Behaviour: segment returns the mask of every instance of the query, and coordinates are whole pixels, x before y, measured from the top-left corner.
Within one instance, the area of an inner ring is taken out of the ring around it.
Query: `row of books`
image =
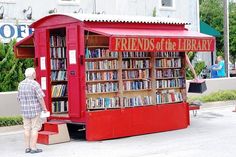
[[[120,106],[120,101],[119,97],[115,97],[111,98],[107,97],[104,98],[100,97],[96,99],[94,99],[90,98],[86,100],[87,108],[90,109],[94,109],[109,108],[119,108]]]
[[[137,90],[146,89],[150,89],[151,87],[151,82],[149,81],[124,81],[123,84],[123,89],[126,90]]]
[[[64,47],[51,47],[50,50],[50,57],[53,58],[66,58],[66,48]]]
[[[150,57],[150,53],[148,52],[122,52],[122,56],[123,58],[127,58],[140,57],[138,58],[145,57]]]
[[[50,60],[51,66],[51,70],[66,70],[67,66],[66,63],[66,59],[52,59]]]
[[[122,79],[146,79],[150,78],[150,70],[148,69],[145,69],[141,70],[123,70],[122,73]]]
[[[160,70],[156,70],[156,76],[155,74],[156,78],[167,78],[174,77],[178,77],[182,76],[181,73],[180,69],[164,69]]]
[[[87,91],[87,93],[96,93],[111,92],[117,92],[119,87],[118,83],[116,82],[107,82],[105,83],[100,83],[92,84],[88,84],[86,85]]]
[[[65,36],[53,35],[51,35],[50,38],[50,46],[53,47],[65,47],[66,45],[66,43]]]
[[[156,87],[159,88],[169,88],[174,87],[181,88],[185,87],[185,79],[180,78],[180,79],[163,80],[157,80],[156,83]]]
[[[121,108],[120,99],[119,97],[115,97],[111,98],[107,97],[103,98],[104,97],[100,97],[95,99],[92,98],[86,99],[87,108],[90,109],[96,109],[115,108]],[[182,93],[181,92],[173,91],[167,91],[167,90],[159,94],[158,92],[156,95],[156,103],[159,104],[172,103],[179,102],[183,101]],[[140,106],[149,105],[153,104],[152,97],[150,96],[143,96],[137,95],[139,96],[129,97],[123,97],[123,104],[122,106],[127,107],[131,107]]]
[[[179,58],[173,58],[169,59],[168,57],[168,59],[164,58],[162,59],[156,59],[155,66],[158,67],[167,67],[180,68],[181,66],[181,59]]]
[[[68,101],[53,101],[52,104],[52,112],[54,113],[63,112],[67,112],[68,110]]]
[[[139,106],[148,105],[152,104],[152,97],[150,96],[145,96],[142,98],[141,96],[138,96],[134,97],[130,97],[132,98],[124,97],[123,100],[123,106],[128,107],[132,107]]]
[[[97,49],[91,50],[87,48],[86,47],[85,55],[86,59],[91,58],[118,58],[118,52],[112,52],[108,50],[110,49]]]
[[[133,60],[129,59],[131,60],[123,60],[122,63],[122,67],[123,69],[136,68],[149,68],[150,66],[150,61],[148,60]]]
[[[67,80],[67,78],[66,71],[51,71],[51,80],[54,81],[58,81]]]
[[[117,62],[119,61],[115,60],[102,60],[104,61],[90,62],[86,62],[86,70],[104,70],[113,69],[117,69]]]
[[[116,71],[112,71],[114,72],[86,72],[86,81],[99,81],[99,80],[103,81],[108,80],[106,81],[113,80],[118,80],[118,72]]]
[[[161,93],[157,93],[156,96],[156,100],[157,104],[170,103],[179,102],[183,101],[182,93],[181,92],[173,91],[165,91]]]
[[[180,57],[180,56],[179,52],[157,52],[156,55],[156,57]]]
[[[52,88],[52,93],[51,91],[52,97],[62,97],[67,95],[67,86],[62,84],[57,84],[59,85],[53,85]]]

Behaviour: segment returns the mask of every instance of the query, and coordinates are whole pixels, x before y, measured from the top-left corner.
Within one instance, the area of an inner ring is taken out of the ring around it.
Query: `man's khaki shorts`
[[[40,115],[35,116],[37,117],[31,118],[23,118],[23,126],[25,130],[34,131],[39,131],[41,129],[42,125],[42,120],[40,119]]]

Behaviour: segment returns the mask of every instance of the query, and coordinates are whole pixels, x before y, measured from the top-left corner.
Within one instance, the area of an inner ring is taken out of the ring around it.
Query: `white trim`
[[[163,6],[162,5],[162,0],[159,2],[159,9],[162,11],[175,11],[176,9],[176,0],[172,0],[172,6],[171,7]]]
[[[65,13],[61,14],[59,13],[55,13],[57,14],[53,14],[45,16],[44,18],[46,17],[58,15],[63,15],[67,16],[72,17],[81,21],[98,22],[115,22],[134,23],[151,23],[170,24],[185,24],[187,25],[191,23],[181,20],[183,19],[171,18],[167,18],[161,17],[163,18],[158,17],[146,16],[137,16],[119,15],[100,14],[99,15],[95,14],[78,14],[74,13],[66,14]]]
[[[58,5],[68,5],[66,6],[71,5],[79,5],[80,4],[80,0],[74,0],[68,1],[58,0]]]

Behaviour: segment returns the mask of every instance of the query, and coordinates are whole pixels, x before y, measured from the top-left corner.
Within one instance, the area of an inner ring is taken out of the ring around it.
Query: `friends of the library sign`
[[[0,23],[0,40],[5,43],[10,41],[11,39],[16,38],[17,40],[18,41],[33,33],[33,29],[31,28],[26,24],[17,24],[17,25],[10,23]]]
[[[135,51],[156,52],[161,51],[165,52],[172,51],[178,52],[185,51],[214,51],[214,38],[203,38],[205,39],[197,38],[158,38],[152,37],[154,38],[138,37],[111,37],[110,42],[110,50],[115,51]]]

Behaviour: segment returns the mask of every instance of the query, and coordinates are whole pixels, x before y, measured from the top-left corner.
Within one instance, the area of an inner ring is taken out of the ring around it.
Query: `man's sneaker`
[[[31,149],[30,148],[26,148],[25,151],[25,153],[30,153],[31,151]]]
[[[37,149],[35,150],[31,149],[30,153],[32,154],[37,153],[41,153],[42,151],[42,149]]]

